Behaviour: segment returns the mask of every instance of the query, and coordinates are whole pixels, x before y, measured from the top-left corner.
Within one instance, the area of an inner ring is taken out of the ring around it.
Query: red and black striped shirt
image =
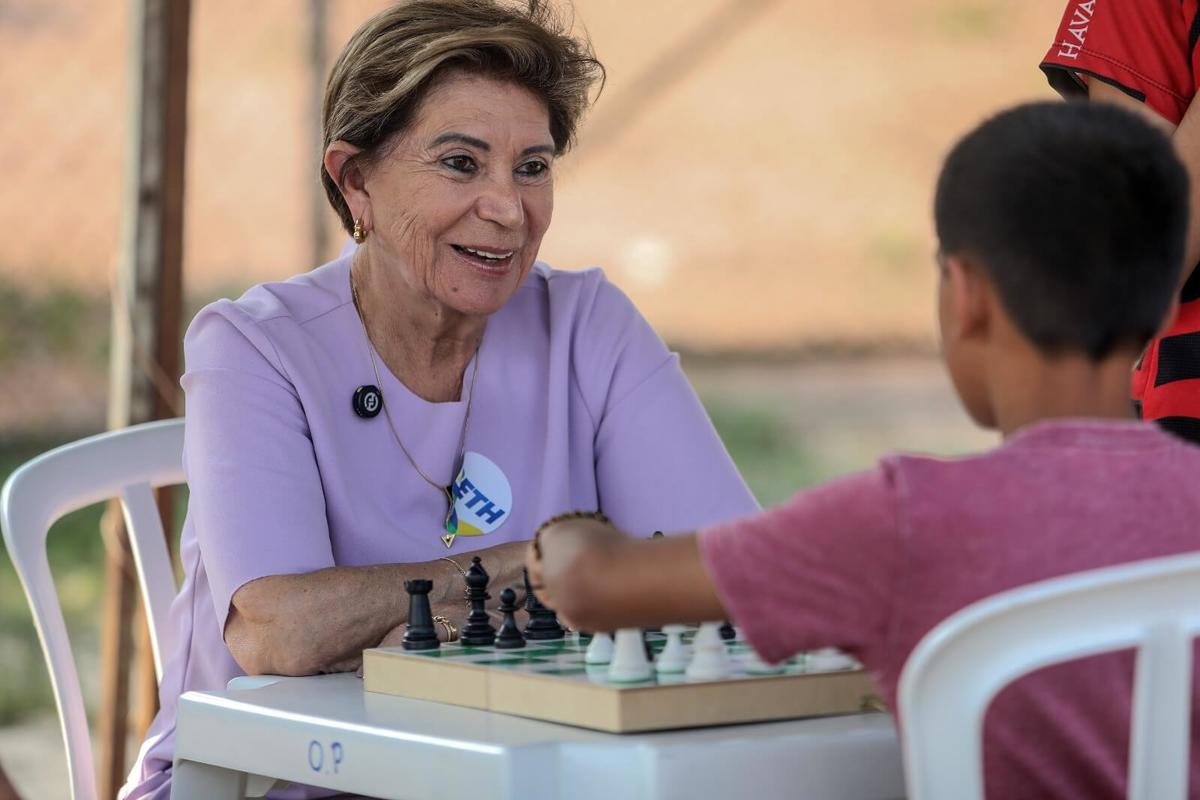
[[[1200,41],[1200,0],[1072,0],[1067,5],[1055,39],[1041,65],[1052,86],[1065,97],[1085,95],[1087,90],[1081,75],[1106,82],[1142,102],[1177,126],[1181,122],[1200,86],[1200,61],[1197,57],[1197,45]],[[1181,293],[1179,314],[1165,334],[1151,343],[1133,376],[1133,400],[1141,415],[1186,438],[1200,443],[1200,269],[1193,269]]]

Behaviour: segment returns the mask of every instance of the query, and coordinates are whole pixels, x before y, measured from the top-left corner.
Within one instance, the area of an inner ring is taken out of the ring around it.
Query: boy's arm
[[[1190,180],[1190,200],[1189,225],[1185,254],[1183,281],[1188,279],[1200,259],[1200,103],[1192,102],[1179,125],[1175,125],[1151,107],[1111,85],[1098,80],[1088,80],[1088,96],[1093,101],[1113,103],[1137,113],[1172,137],[1176,150],[1188,173]]]
[[[903,552],[893,466],[883,465],[876,469],[848,476],[799,492],[787,502],[758,514],[728,521],[694,533],[647,540],[631,540],[610,526],[586,519],[553,524],[536,537],[527,557],[530,577],[543,601],[580,629],[598,631],[676,623],[728,620],[738,625],[744,638],[767,660],[780,660],[801,650],[834,645],[855,654],[881,641],[898,603],[895,589]]]
[[[717,595],[716,588],[703,563],[696,534],[692,533],[646,540],[633,540],[605,522],[575,518],[545,527],[528,551],[527,562],[531,582],[540,599],[575,629],[610,632],[623,627],[647,627],[678,622],[698,622],[728,618]]]

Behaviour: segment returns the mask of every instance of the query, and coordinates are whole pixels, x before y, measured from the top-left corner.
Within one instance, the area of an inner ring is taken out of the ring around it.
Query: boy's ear
[[[952,317],[951,328],[953,335],[960,339],[972,339],[986,334],[990,326],[990,301],[991,289],[984,273],[965,256],[951,255],[945,258],[946,279],[949,291]]]
[[[331,142],[324,155],[323,163],[326,170],[340,190],[354,218],[358,219],[366,214],[369,203],[369,196],[365,188],[365,179],[360,165],[352,158],[360,153],[361,149],[342,140]]]

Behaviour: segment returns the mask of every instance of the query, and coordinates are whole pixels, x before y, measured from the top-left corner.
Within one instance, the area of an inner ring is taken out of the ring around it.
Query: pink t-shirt
[[[1045,422],[1019,431],[1000,447],[979,456],[949,460],[911,456],[888,457],[876,469],[799,493],[787,503],[759,515],[703,530],[700,537],[702,554],[723,603],[755,648],[767,659],[779,660],[801,650],[835,645],[857,656],[871,671],[894,709],[900,670],[922,636],[960,608],[1004,590],[1067,573],[1200,549],[1200,450],[1148,424],[1081,420]],[[1056,665],[1014,683],[997,697],[985,720],[985,766],[988,795],[997,798],[1125,798],[1133,653],[1117,653]],[[1200,791],[1200,736],[1193,711],[1191,796]]]
[[[428,561],[448,554],[441,540],[446,499],[415,472],[394,439],[385,414],[363,420],[351,408],[355,387],[376,383],[363,330],[351,300],[348,255],[283,283],[258,285],[236,301],[220,301],[199,312],[185,338],[187,415],[184,458],[191,497],[181,542],[185,581],[170,613],[174,644],[160,687],[161,711],[151,727],[124,797],[167,797],[177,698],[184,691],[221,689],[241,672],[222,639],[230,598],[242,584],[268,575],[304,573],[331,566]],[[672,354],[624,295],[597,270],[560,272],[539,263],[505,306],[489,318],[479,353],[467,370],[466,385],[478,365],[463,474],[457,480],[459,537],[450,554],[526,539],[544,519],[567,510],[600,508],[623,529],[649,536],[655,529],[685,530],[752,513],[758,508]],[[379,362],[383,395],[402,440],[421,469],[439,482],[451,479],[467,402],[427,403],[410,391]]]

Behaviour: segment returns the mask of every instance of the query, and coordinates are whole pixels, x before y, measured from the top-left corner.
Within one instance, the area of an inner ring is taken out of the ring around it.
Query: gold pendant
[[[448,550],[452,547],[456,538],[458,530],[458,523],[455,508],[455,500],[452,486],[448,486],[443,488],[447,498],[448,504],[448,508],[443,526],[446,533],[441,536],[441,540]]]

